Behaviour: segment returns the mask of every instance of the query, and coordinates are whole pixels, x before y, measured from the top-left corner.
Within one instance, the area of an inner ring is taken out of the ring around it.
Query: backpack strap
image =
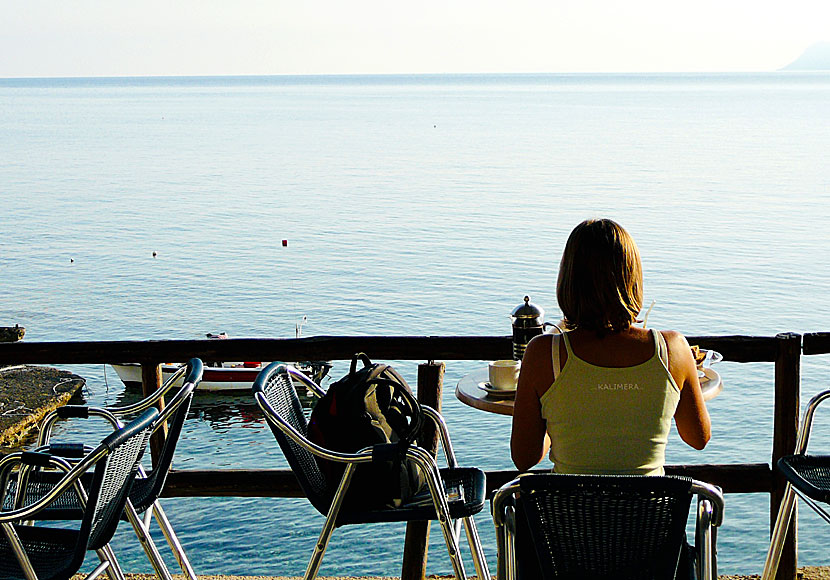
[[[408,409],[412,419],[408,432],[399,434],[400,438],[397,444],[400,448],[402,453],[416,440],[423,426],[424,416],[419,402],[412,392],[405,380],[395,368],[385,364],[377,363],[367,377],[366,382],[390,387],[394,393],[393,398],[397,400],[397,404]]]
[[[369,367],[373,364],[371,360],[365,353],[361,352],[355,354],[352,359],[350,367],[350,374],[353,375],[357,372],[357,362],[359,358],[363,362],[364,368]]]

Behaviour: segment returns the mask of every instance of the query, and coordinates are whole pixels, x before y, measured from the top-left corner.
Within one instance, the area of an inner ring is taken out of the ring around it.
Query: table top
[[[486,366],[467,374],[459,380],[456,389],[456,397],[465,404],[478,409],[498,414],[512,416],[513,411],[515,391],[497,395],[493,395],[487,392],[483,387],[489,379],[489,372]],[[716,397],[723,390],[723,383],[719,374],[710,367],[704,370],[706,380],[701,382],[704,400],[708,401]]]

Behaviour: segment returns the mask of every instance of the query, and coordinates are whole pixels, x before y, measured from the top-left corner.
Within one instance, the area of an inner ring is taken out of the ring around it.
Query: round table
[[[512,415],[513,411],[515,391],[507,392],[503,395],[494,396],[486,392],[481,386],[489,380],[489,369],[485,367],[471,372],[460,379],[456,388],[456,396],[461,402],[478,409],[502,415]],[[719,374],[710,367],[704,370],[706,380],[701,383],[704,399],[708,401],[716,397],[723,390],[723,383]]]

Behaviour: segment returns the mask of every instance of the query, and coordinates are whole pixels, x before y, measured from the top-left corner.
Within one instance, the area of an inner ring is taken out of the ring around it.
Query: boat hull
[[[196,390],[207,391],[250,391],[252,384],[261,370],[267,363],[256,366],[224,366],[220,367],[210,366],[204,366],[202,380]],[[110,364],[127,388],[141,388],[142,382],[142,374],[141,365],[136,363]],[[176,364],[161,364],[162,381],[167,380],[180,366]],[[318,377],[314,377],[319,383],[325,375],[330,365]],[[327,363],[312,363],[312,369],[317,364],[325,366]],[[301,370],[304,365],[300,363]]]

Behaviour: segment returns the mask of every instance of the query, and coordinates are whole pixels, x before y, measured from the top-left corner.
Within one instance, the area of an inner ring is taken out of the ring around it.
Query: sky
[[[812,44],[830,41],[830,0],[419,0],[414,2],[391,0],[1,0],[0,5],[0,77],[27,77],[416,73],[585,72],[695,72],[772,71],[788,65]]]

